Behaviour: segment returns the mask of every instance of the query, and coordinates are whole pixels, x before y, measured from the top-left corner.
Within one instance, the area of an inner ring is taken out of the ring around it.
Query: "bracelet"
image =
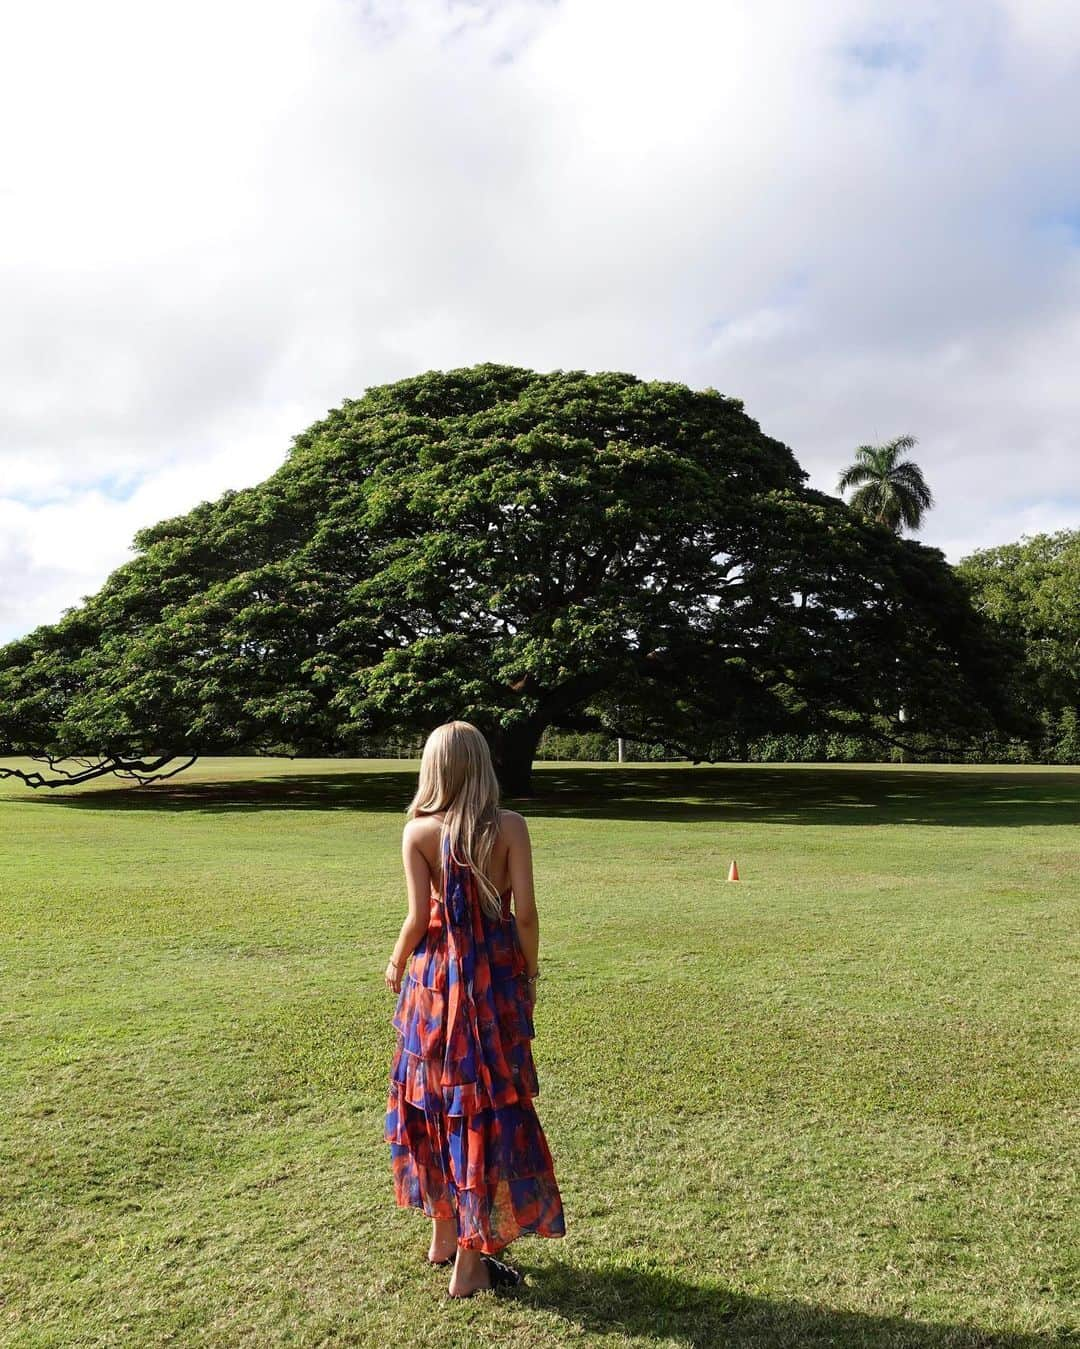
[[[401,968],[401,965],[395,962],[392,959],[387,961],[388,965],[395,969],[396,971],[400,972]]]

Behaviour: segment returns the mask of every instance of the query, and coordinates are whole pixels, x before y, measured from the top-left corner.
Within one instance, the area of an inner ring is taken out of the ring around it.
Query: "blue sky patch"
[[[47,489],[39,493],[30,490],[5,493],[6,498],[33,508],[66,504],[89,492],[98,491],[110,500],[121,502],[129,500],[148,475],[143,471],[132,473],[115,473],[84,481],[75,480],[61,490]]]
[[[867,71],[874,72],[897,71],[906,74],[912,73],[921,67],[924,59],[924,49],[919,43],[895,39],[881,39],[852,43],[844,50],[849,62]]]

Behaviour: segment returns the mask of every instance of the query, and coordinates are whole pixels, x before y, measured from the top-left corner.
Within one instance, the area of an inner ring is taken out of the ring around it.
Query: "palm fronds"
[[[920,468],[913,460],[899,457],[916,446],[916,437],[902,434],[883,445],[860,445],[854,452],[854,461],[840,474],[837,490],[842,494],[855,488],[849,502],[853,509],[898,533],[903,525],[913,530],[919,528],[927,511],[934,505],[934,499]]]

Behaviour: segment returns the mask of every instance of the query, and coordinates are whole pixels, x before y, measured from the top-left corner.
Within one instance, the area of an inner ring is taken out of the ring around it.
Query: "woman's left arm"
[[[402,856],[408,892],[408,913],[402,925],[398,939],[384,976],[387,987],[396,993],[400,992],[402,974],[405,962],[426,933],[429,925],[431,877],[428,862],[417,843],[416,821],[409,821],[404,828],[402,842]]]

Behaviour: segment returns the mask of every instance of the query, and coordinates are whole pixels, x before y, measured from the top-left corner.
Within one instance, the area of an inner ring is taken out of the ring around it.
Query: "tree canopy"
[[[693,759],[707,758],[719,734],[840,725],[897,742],[904,733],[975,733],[1010,715],[999,690],[1002,652],[939,551],[897,537],[833,497],[811,490],[790,448],[764,434],[736,398],[621,373],[549,372],[487,364],[404,379],[350,399],[294,439],[285,461],[269,479],[139,531],[134,552],[85,603],[0,650],[0,745],[7,752],[86,756],[74,780],[109,770],[146,780],[206,752],[348,753],[382,730],[426,730],[454,716],[472,720],[490,735],[504,789],[525,792],[537,740],[548,724],[658,741]]]
[[[1043,724],[1044,752],[1075,761],[1080,751],[1080,530],[1065,530],[1050,534],[1038,534],[1007,545],[979,550],[961,560],[956,570],[978,610],[990,619],[1021,655],[1012,670],[1012,681],[1018,696]]]

